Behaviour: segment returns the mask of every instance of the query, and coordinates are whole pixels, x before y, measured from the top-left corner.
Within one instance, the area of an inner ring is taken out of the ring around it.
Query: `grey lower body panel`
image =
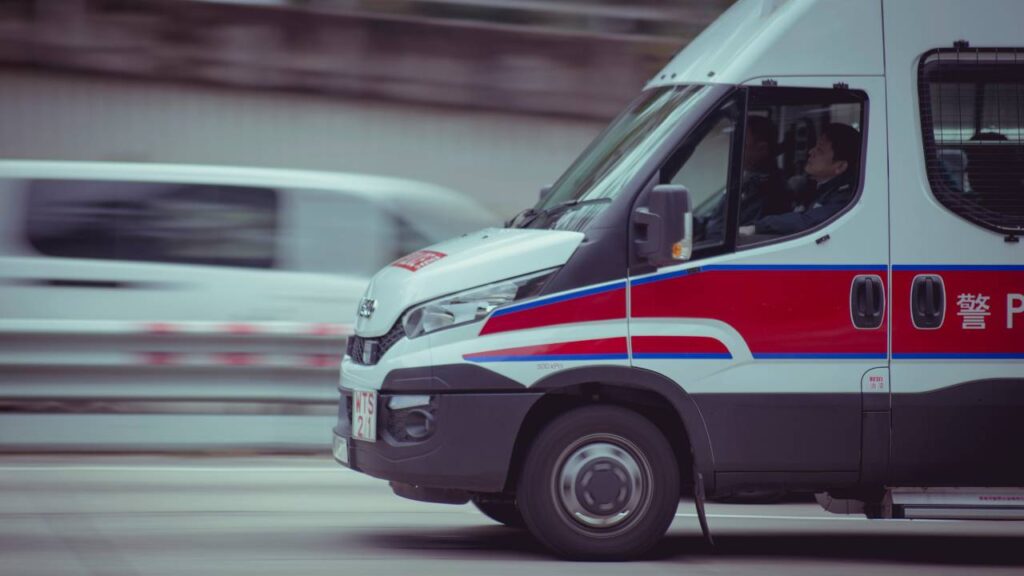
[[[838,488],[896,486],[1024,486],[1024,460],[1019,457],[1024,436],[1024,377],[973,381],[931,392],[891,395],[891,410],[877,410],[864,404],[860,394],[692,394],[706,425],[713,453],[717,496],[744,488],[771,486],[792,489],[829,490]]]
[[[1024,439],[1024,377],[973,381],[926,393],[892,394],[893,451],[890,483],[895,485],[926,486],[1024,486],[1024,460],[1021,456]]]
[[[515,393],[470,393],[436,394],[436,430],[428,439],[418,442],[396,442],[388,435],[381,432],[388,424],[387,396],[382,396],[379,404],[378,441],[372,442],[351,439],[351,431],[343,408],[340,413],[334,434],[348,442],[349,467],[380,479],[416,486],[480,492],[499,492],[503,490],[508,474],[514,446],[522,423],[530,409],[540,397],[540,393],[519,392]]]
[[[692,398],[699,408],[707,428],[714,457],[715,489],[713,496],[724,496],[749,490],[769,489],[783,491],[816,491],[855,486],[860,480],[862,437],[862,408],[860,394],[743,394],[693,394]]]
[[[692,394],[707,427],[712,446],[716,472],[856,472],[860,467],[862,419],[861,394]]]

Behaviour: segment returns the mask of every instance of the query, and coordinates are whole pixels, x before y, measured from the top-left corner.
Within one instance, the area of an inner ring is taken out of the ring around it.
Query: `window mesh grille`
[[[376,365],[384,354],[396,343],[405,336],[404,327],[400,317],[386,335],[376,338],[365,338],[353,335],[348,339],[346,352],[356,364],[365,365]],[[376,346],[371,351],[370,358],[364,360],[363,353],[365,347],[372,344]]]
[[[958,48],[931,51],[923,57],[919,71],[919,90],[926,168],[932,192],[938,201],[961,217],[989,229],[1008,234],[1024,233],[1024,49]]]

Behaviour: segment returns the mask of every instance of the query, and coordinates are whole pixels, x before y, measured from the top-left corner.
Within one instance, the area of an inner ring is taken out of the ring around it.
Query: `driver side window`
[[[716,117],[705,123],[697,137],[674,154],[662,169],[659,183],[683,184],[689,190],[694,224],[694,249],[723,245],[726,241],[730,160],[736,136],[735,106],[730,105],[723,109]]]
[[[826,223],[847,209],[856,199],[859,184],[863,137],[863,94],[847,89],[787,88],[768,87],[751,89],[745,128],[739,196],[737,245],[741,247],[795,237]]]

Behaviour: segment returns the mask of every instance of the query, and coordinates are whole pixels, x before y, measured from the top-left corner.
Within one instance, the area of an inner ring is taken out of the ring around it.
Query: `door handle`
[[[885,304],[884,287],[881,278],[876,275],[859,275],[854,278],[851,288],[851,317],[855,327],[863,329],[872,329],[880,327],[883,321]]]
[[[945,304],[945,294],[944,283],[940,275],[919,275],[914,278],[912,286],[911,301],[912,320],[917,329],[935,329],[941,326],[944,320]]]

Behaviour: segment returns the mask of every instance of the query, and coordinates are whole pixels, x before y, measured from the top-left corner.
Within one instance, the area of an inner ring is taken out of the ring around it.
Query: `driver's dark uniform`
[[[752,223],[766,215],[789,211],[792,207],[788,195],[784,194],[785,188],[781,178],[777,171],[770,172],[748,171],[744,175],[740,188],[739,217],[739,225],[744,226]],[[725,225],[725,209],[727,196],[723,195],[705,222],[705,238],[712,238],[721,236]]]
[[[761,217],[754,222],[754,234],[793,234],[815,226],[827,220],[840,211],[852,201],[855,192],[854,177],[848,172],[827,181],[818,186],[814,200],[808,205],[804,205],[791,212]]]

